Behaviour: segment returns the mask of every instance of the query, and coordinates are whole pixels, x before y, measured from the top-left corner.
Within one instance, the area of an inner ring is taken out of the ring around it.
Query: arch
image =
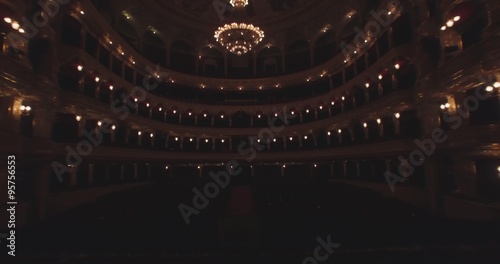
[[[200,75],[215,77],[220,77],[224,76],[224,69],[225,67],[224,62],[225,64],[224,54],[220,50],[210,45],[201,48],[199,52],[198,63],[198,67]]]
[[[286,46],[285,51],[285,63],[286,71],[290,73],[297,72],[309,68],[311,64],[311,60],[310,45],[309,41],[304,39],[297,39]]]
[[[282,64],[283,57],[282,56],[282,52],[280,48],[272,45],[268,45],[268,46],[260,50],[257,55],[257,74],[260,76],[271,76],[278,75],[282,70],[283,65]]]
[[[160,37],[156,31],[146,30],[144,33],[142,40],[142,51],[145,58],[156,64],[166,67],[167,65],[167,57],[166,46],[164,40]]]
[[[334,30],[329,30],[317,39],[314,45],[314,66],[322,64],[334,57],[339,52],[337,43],[336,42],[336,36]]]
[[[171,69],[176,70],[187,73],[195,73],[196,63],[196,54],[195,50],[192,45],[189,44],[184,41],[180,40],[176,40],[171,43],[170,48],[170,56],[169,63]]]
[[[445,21],[449,21],[451,20],[454,22],[452,28],[460,34],[462,38],[463,48],[465,49],[471,46],[480,41],[484,31],[489,23],[489,18],[486,7],[484,5],[481,1],[465,1],[458,4],[451,9],[445,16]],[[455,18],[458,18],[458,21],[454,21]]]
[[[63,18],[61,33],[61,39],[60,39],[63,44],[65,44],[76,47],[81,47],[82,45],[82,28],[83,28],[81,24],[78,20],[71,16],[67,14],[65,14]]]
[[[138,49],[139,45],[138,40],[138,31],[136,27],[132,24],[132,22],[122,15],[119,15],[116,20],[116,22],[114,27],[117,33],[133,47],[137,49]]]

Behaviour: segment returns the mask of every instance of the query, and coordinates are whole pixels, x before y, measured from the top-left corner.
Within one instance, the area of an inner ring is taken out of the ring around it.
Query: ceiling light
[[[221,142],[224,143],[226,141],[223,139],[221,139]]]
[[[368,124],[366,123],[364,123],[363,126],[365,128],[367,128]]]
[[[83,15],[86,13],[82,10],[81,12],[80,10],[80,14]]]
[[[95,82],[99,82],[100,78],[99,77],[95,77]]]
[[[81,121],[82,117],[78,115],[76,117],[76,121],[79,121],[77,122]]]
[[[171,111],[174,113],[172,114],[176,114],[176,110]]]
[[[153,132],[152,134],[151,132],[150,137],[153,138],[154,136]]]
[[[175,137],[175,141],[178,141],[180,139],[177,137]]]
[[[304,136],[304,139],[308,139],[308,136]]]
[[[442,31],[446,30],[447,27],[446,26],[442,26],[441,29]]]
[[[12,28],[16,30],[18,30],[20,27],[19,23],[15,21],[11,23]]]
[[[399,70],[400,68],[400,64],[398,63],[397,62],[394,66],[395,69]]]
[[[190,140],[191,143],[193,140],[193,138],[188,139]]]
[[[449,20],[446,22],[446,26],[450,28],[453,27],[454,23],[454,21],[453,20]]]
[[[382,120],[381,119],[377,119],[377,123],[380,124],[381,124]]]
[[[291,140],[289,141],[293,141],[293,137],[288,138]]]
[[[365,84],[366,88],[369,88],[370,87],[370,83],[368,82]]]
[[[19,28],[19,30],[18,31],[23,34],[25,33],[25,32],[23,28]]]
[[[249,51],[255,46],[261,42],[264,37],[264,32],[258,27],[253,26],[252,24],[239,23],[232,23],[230,24],[226,24],[222,27],[219,27],[217,31],[215,31],[214,38],[223,46],[229,51],[234,54],[239,55],[245,54]]]
[[[338,129],[338,133],[341,134],[342,132],[342,130],[340,129]]]
[[[441,104],[440,107],[441,110],[445,110],[446,108],[447,107],[443,104]]]
[[[462,18],[460,16],[456,16],[452,19],[456,22],[458,21]]]
[[[110,42],[108,43],[112,45],[114,43],[112,41],[108,41]]]
[[[147,102],[146,107],[149,108],[150,106],[149,102],[148,104]]]
[[[398,120],[400,117],[400,113],[395,113],[395,116]]]
[[[114,88],[113,84],[112,86],[111,84],[109,87],[109,91],[110,89],[112,91]]]
[[[102,126],[102,122],[100,121],[98,121],[97,124],[98,126]]]
[[[141,131],[138,131],[138,134],[139,136],[143,134],[142,133]]]
[[[11,22],[12,24],[12,19],[8,17],[5,17],[4,20],[5,22],[10,24]]]
[[[78,65],[77,68],[77,70],[81,72],[83,70],[83,66],[82,65]]]
[[[162,111],[162,107],[161,108],[160,106],[159,111]]]
[[[496,88],[500,88],[500,82],[496,82],[492,85]]]
[[[493,86],[487,86],[486,89],[487,92],[492,92],[494,90]]]
[[[445,106],[446,108],[450,108],[451,104],[450,106],[450,103],[446,103]]]
[[[111,128],[113,129],[111,130],[115,130],[116,128],[116,126],[114,124]]]
[[[378,77],[379,80],[382,80],[383,79],[383,75],[381,74],[379,74]]]
[[[328,133],[327,131],[327,135],[330,136],[331,134],[330,130]]]
[[[206,139],[205,142],[208,143],[209,141],[210,140]]]

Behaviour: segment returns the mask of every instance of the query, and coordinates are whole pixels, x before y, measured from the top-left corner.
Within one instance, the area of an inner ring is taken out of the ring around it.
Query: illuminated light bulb
[[[259,139],[257,139],[257,142],[260,143],[262,141]]]
[[[400,64],[398,63],[397,62],[394,66],[395,69],[399,70],[400,68]]]
[[[189,112],[188,115],[191,116],[192,114],[193,113]]]
[[[446,103],[445,106],[446,108],[450,108],[451,104],[450,106],[450,103]]]
[[[441,31],[445,31],[447,27],[446,26],[442,26],[441,29]]]
[[[131,63],[135,65],[137,63],[134,61]]]
[[[332,106],[336,104],[335,103],[333,100],[331,103]]]
[[[304,139],[308,139],[308,136],[304,136]]]
[[[78,115],[76,117],[76,121],[79,121],[77,122],[81,121],[82,117]]]
[[[339,128],[338,133],[341,134],[342,132],[341,128],[340,130]]]
[[[203,114],[204,117],[208,117],[207,116],[206,112],[205,114]]]
[[[108,41],[110,42],[108,43],[112,45],[114,43],[112,41]]]
[[[80,10],[80,14],[83,15],[86,13],[82,10],[81,12]]]
[[[21,111],[25,111],[26,109],[27,108],[23,105],[21,105],[20,108]]]
[[[446,108],[447,107],[443,104],[441,104],[440,107],[441,110],[445,110]]]
[[[390,11],[389,10],[387,14],[390,15],[393,13]]]
[[[176,114],[176,110],[171,111],[174,113],[172,114]]]
[[[8,17],[5,17],[4,20],[5,22],[10,24],[11,22],[12,24],[12,19]]]
[[[29,111],[27,112],[31,111],[32,108],[30,106],[26,106],[26,111]]]
[[[327,132],[327,135],[330,136],[331,136],[331,132]]]
[[[487,92],[492,92],[494,90],[493,86],[487,86],[486,89]]]
[[[121,55],[125,55],[125,53],[123,52],[121,52]]]
[[[180,139],[177,137],[175,137],[175,141],[178,141]]]
[[[224,117],[224,115],[221,115],[221,119],[225,118]]]
[[[25,30],[23,28],[19,28],[19,30],[18,31],[23,34],[25,33]]]
[[[314,164],[315,169],[317,166],[317,164]]]
[[[221,142],[224,143],[225,141],[226,140],[222,139]]]
[[[168,170],[169,168],[169,166],[167,166],[164,168]]]
[[[367,123],[364,123],[363,126],[365,128],[367,128],[368,124],[367,126]]]
[[[142,133],[141,131],[138,131],[138,134],[139,136],[143,134]]]
[[[102,126],[102,122],[100,121],[98,121],[97,125],[100,126]]]
[[[500,82],[496,82],[492,85],[496,88],[500,88]]]
[[[110,89],[112,91],[114,88],[113,84],[112,86],[111,84],[109,87],[109,91]]]
[[[161,108],[160,106],[159,111],[162,111],[162,107]]]
[[[293,111],[291,111],[291,113],[293,116],[295,112]]]
[[[380,124],[381,124],[382,120],[381,119],[377,119],[377,123]]]
[[[100,80],[100,78],[99,77],[95,77],[95,82],[99,82]]]
[[[460,16],[456,16],[452,19],[456,22],[458,21],[462,18]]]
[[[82,65],[78,65],[77,68],[77,70],[81,72],[83,70],[83,66]]]
[[[279,114],[275,113],[275,117],[279,116],[277,115]]]
[[[190,138],[190,142],[194,141],[193,140],[193,138]]]
[[[18,30],[20,27],[19,23],[15,21],[11,23],[12,28],[16,30]]]
[[[153,138],[154,136],[153,132],[152,134],[151,132],[150,137]]]
[[[275,138],[274,137],[273,142],[277,142],[277,139]]]
[[[281,166],[284,168],[286,168],[286,165]]]
[[[116,128],[116,126],[114,124],[111,128],[113,129],[111,130],[115,130]]]
[[[395,113],[395,116],[398,120],[400,117],[400,113]]]
[[[370,83],[367,82],[365,85],[366,88],[369,88],[370,87]]]
[[[309,110],[307,108],[306,113],[309,113]]]
[[[206,139],[205,142],[208,143],[209,141],[210,140]]]
[[[291,140],[289,141],[293,141],[293,137],[288,138]]]
[[[146,107],[149,108],[150,104],[148,103],[147,102]]]
[[[343,102],[345,99],[345,97],[343,95],[341,99],[342,99]]]
[[[259,120],[261,117],[260,113],[258,116]]]
[[[136,98],[134,98],[134,102],[138,102],[138,99]]]
[[[323,106],[319,106],[319,109],[322,110],[323,108]]]
[[[497,171],[500,172],[500,165],[498,168],[497,166]]]
[[[454,26],[454,21],[453,20],[449,20],[446,22],[446,26],[451,28],[452,27]]]
[[[199,169],[201,169],[201,166],[196,167]]]
[[[379,74],[378,77],[379,80],[382,80],[383,79],[383,75],[381,74]]]

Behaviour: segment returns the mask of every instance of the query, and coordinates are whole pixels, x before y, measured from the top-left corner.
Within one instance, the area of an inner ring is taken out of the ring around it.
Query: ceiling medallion
[[[245,54],[249,51],[251,51],[253,47],[260,43],[264,37],[264,32],[258,27],[253,26],[252,24],[238,23],[230,23],[232,24],[227,24],[222,27],[219,27],[214,36],[217,41],[229,51],[237,55],[241,55]]]

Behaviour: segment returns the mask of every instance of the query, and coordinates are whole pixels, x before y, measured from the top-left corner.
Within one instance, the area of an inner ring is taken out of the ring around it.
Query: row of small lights
[[[454,26],[455,22],[457,22],[461,19],[460,16],[456,16],[452,19],[449,19],[441,28],[442,31],[446,30],[448,28],[452,28]]]
[[[5,23],[10,24],[13,29],[18,31],[20,33],[25,33],[25,31],[22,27],[21,29],[19,22],[16,21],[9,17],[4,17],[4,22],[7,22]]]
[[[488,92],[492,92],[496,89],[499,89],[500,87],[500,82],[496,82],[492,85],[491,85],[486,86],[485,90]],[[446,110],[450,108],[451,106],[451,104],[449,103],[444,103],[446,104],[441,104],[440,107],[441,110]]]

